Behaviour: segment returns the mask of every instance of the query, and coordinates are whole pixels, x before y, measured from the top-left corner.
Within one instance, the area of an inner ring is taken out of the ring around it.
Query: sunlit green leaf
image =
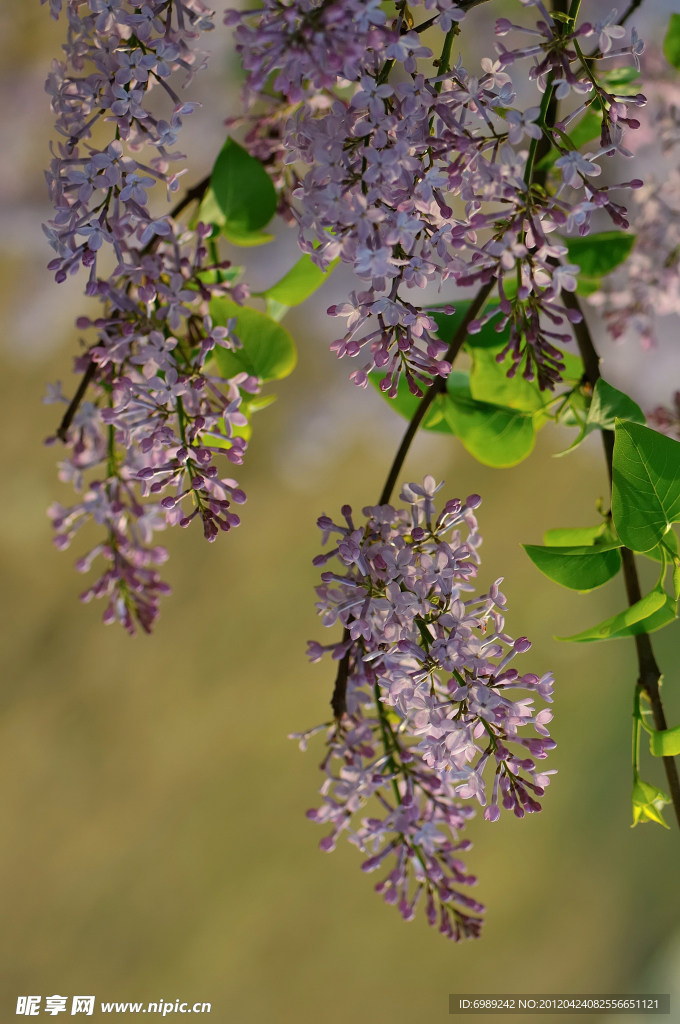
[[[656,730],[648,729],[650,736],[650,751],[653,756],[661,757],[666,756],[675,756],[680,754],[680,724],[672,729],[662,730]]]
[[[665,792],[650,784],[644,782],[636,776],[632,795],[633,817],[633,828],[639,823],[650,821],[660,824],[665,828],[669,828],[662,815],[662,810],[664,806],[671,803],[670,797]]]
[[[305,254],[298,261],[279,281],[261,294],[267,299],[273,300],[288,307],[294,306],[303,302],[319,288],[328,278],[339,261],[335,260],[331,265],[328,271],[322,271],[312,260],[309,254]]]
[[[226,239],[233,244],[238,246],[247,248],[256,247],[274,241],[275,235],[259,231],[251,232],[240,232],[236,230],[230,230],[226,224],[222,232]]]
[[[210,314],[215,324],[225,326],[229,318],[236,317],[235,333],[241,341],[244,348],[234,351],[217,346],[213,351],[214,358],[221,374],[228,379],[242,372],[261,378],[264,382],[283,378],[291,373],[297,363],[297,354],[294,342],[288,331],[265,314],[250,307],[241,307],[228,299],[216,298],[210,302]]]
[[[672,13],[663,45],[664,54],[669,63],[676,68],[680,68],[680,14]]]
[[[401,376],[398,385],[398,393],[394,399],[389,398],[386,393],[381,390],[380,383],[385,376],[384,372],[374,371],[369,374],[369,381],[395,411],[408,420],[412,419],[421,400],[410,393],[405,376]],[[444,417],[443,406],[446,395],[437,395],[422,424],[423,428],[443,433],[451,434],[452,430]]]
[[[477,401],[472,396],[468,386],[451,374],[447,383],[448,400],[444,406],[444,414],[449,425],[468,451],[482,464],[500,468],[516,465],[529,455],[535,445],[535,433],[533,414]]]
[[[206,224],[212,224],[221,227],[225,224],[225,217],[217,202],[212,188],[208,188],[200,205],[197,216],[197,221],[201,221]]]
[[[596,540],[602,537],[607,525],[603,521],[600,525],[592,527],[576,528],[558,528],[549,530],[544,533],[543,541],[545,545],[557,547],[568,546],[583,546],[595,544]]]
[[[680,443],[643,425],[617,420],[613,465],[612,511],[617,533],[627,547],[635,551],[647,551],[659,544],[673,522],[680,521]]]
[[[563,240],[568,249],[569,260],[580,267],[581,273],[587,278],[597,278],[608,274],[628,257],[636,239],[634,234],[618,231],[609,231],[582,237],[565,237]]]
[[[676,601],[665,592],[660,584],[656,586],[650,593],[624,611],[589,629],[569,637],[555,637],[561,641],[584,642],[624,638],[643,633],[649,633],[657,631],[675,619],[677,615]]]
[[[541,392],[537,383],[525,380],[519,371],[514,377],[508,378],[507,373],[513,363],[508,355],[500,365],[496,358],[504,346],[494,348],[475,346],[470,349],[472,360],[472,368],[470,374],[470,388],[472,396],[477,400],[529,412],[533,412],[544,407],[553,397],[552,391]]]
[[[617,546],[591,545],[570,547],[558,546],[523,545],[530,559],[542,573],[555,582],[567,588],[584,592],[592,590],[605,584],[617,574],[621,567],[621,557]]]

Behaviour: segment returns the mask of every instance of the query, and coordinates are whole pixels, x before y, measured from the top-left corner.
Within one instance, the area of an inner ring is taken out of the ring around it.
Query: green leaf
[[[609,273],[628,257],[636,239],[634,234],[618,231],[609,231],[583,237],[563,238],[564,244],[568,247],[569,261],[579,266],[583,275],[590,278],[597,278]]]
[[[624,638],[643,633],[649,633],[659,630],[676,618],[677,614],[676,602],[663,589],[660,583],[648,594],[633,605],[595,627],[569,637],[555,637],[560,641],[583,642]]]
[[[596,428],[614,430],[616,418],[641,424],[645,424],[645,417],[641,409],[629,396],[615,388],[603,379],[599,378],[595,386],[586,423],[592,429]]]
[[[254,239],[261,236],[260,231],[271,219],[276,211],[277,201],[276,194],[272,181],[260,161],[251,156],[245,149],[232,139],[228,138],[217,158],[211,176],[211,189],[216,203],[224,218],[223,229],[226,237],[238,244],[245,245],[262,244]]]
[[[567,449],[557,453],[555,457],[563,456],[575,450],[585,439],[592,432],[597,429],[603,429],[614,430],[616,418],[628,420],[638,423],[645,423],[645,418],[639,406],[624,393],[619,391],[605,381],[601,377],[596,383],[585,422],[582,427],[579,435]]]
[[[664,536],[660,544],[652,548],[645,552],[634,552],[658,563],[664,560],[672,565],[674,557],[680,557],[680,550],[675,532],[671,528]]]
[[[277,322],[280,322],[290,309],[289,305],[282,304],[271,298],[266,298],[266,309],[267,315]]]
[[[309,254],[305,254],[279,281],[261,294],[267,299],[273,300],[288,307],[294,306],[303,302],[319,288],[328,278],[339,261],[334,260],[328,271],[324,272],[313,263]]]
[[[369,374],[369,381],[394,410],[408,420],[412,418],[421,400],[410,393],[405,376],[401,376],[398,385],[398,393],[394,399],[389,398],[386,392],[381,391],[380,383],[385,374],[379,371],[374,371]],[[443,406],[445,396],[437,395],[422,424],[423,428],[443,433],[451,434],[452,430],[444,417]]]
[[[676,68],[680,68],[680,14],[672,13],[670,19],[668,29],[664,40],[663,47],[664,54],[669,63]]]
[[[452,340],[471,304],[471,300],[465,299],[455,301],[455,312],[450,315],[429,309],[425,311],[437,322],[437,335],[449,345]],[[499,334],[495,329],[495,321],[493,320],[483,326],[480,332],[472,335],[467,335],[465,343],[468,348],[487,347],[493,348],[504,347],[509,337],[509,327]],[[489,302],[485,309],[498,307],[498,300]]]
[[[554,396],[550,391],[541,392],[537,383],[525,380],[519,371],[512,379],[506,375],[512,364],[509,354],[500,365],[496,358],[505,346],[491,348],[477,346],[471,347],[472,367],[470,375],[470,388],[472,397],[478,400],[527,412],[533,412],[544,407]]]
[[[291,373],[297,363],[297,354],[294,342],[288,331],[267,315],[250,307],[241,307],[229,300],[215,297],[209,304],[210,314],[215,324],[225,326],[229,318],[237,317],[235,332],[242,342],[243,348],[233,351],[217,346],[213,351],[214,359],[221,374],[227,379],[244,371],[266,382],[283,378]]]
[[[208,188],[200,205],[196,219],[198,221],[202,221],[203,223],[216,225],[221,228],[225,222],[225,217],[217,202],[212,188]]]
[[[592,590],[605,584],[617,574],[621,567],[621,557],[617,547],[621,546],[551,546],[523,545],[530,559],[542,573],[555,582],[567,588],[584,592]]]
[[[222,232],[226,239],[233,244],[242,247],[256,247],[274,241],[275,235],[258,231],[254,232],[241,232],[229,229],[228,225],[225,225]]]
[[[655,757],[672,756],[680,755],[680,724],[672,729],[662,730],[654,730],[647,728],[650,735],[650,751]]]
[[[579,274],[577,281],[577,294],[586,297],[600,290],[601,286],[601,278],[590,278],[583,275]]]
[[[556,547],[579,546],[590,546],[596,543],[597,538],[602,537],[607,525],[604,521],[599,526],[580,528],[558,528],[549,530],[544,533],[543,541],[545,545]]]
[[[650,784],[643,782],[636,774],[632,796],[633,816],[633,828],[639,823],[651,821],[661,824],[664,828],[669,828],[662,815],[662,810],[664,806],[671,803],[670,797],[665,792]]]
[[[635,551],[645,552],[658,545],[673,523],[680,520],[680,443],[643,425],[617,420],[613,462],[612,512],[617,533],[625,545]]]
[[[214,269],[199,272],[196,276],[201,281],[207,284],[222,283],[234,283],[244,270],[244,266],[231,266],[226,268]],[[188,282],[181,287],[192,286]]]
[[[209,187],[202,202],[195,220],[212,224],[223,233],[230,243],[243,247],[252,247],[262,245],[274,240],[275,235],[256,231],[244,231],[238,224],[227,225],[225,216],[218,204],[213,191]]]
[[[614,88],[629,84],[641,77],[640,73],[635,67],[626,66],[612,69],[598,75],[600,80],[608,86]]]
[[[451,374],[447,382],[448,399],[444,405],[444,415],[453,433],[457,435],[468,452],[484,465],[500,468],[515,466],[530,454],[535,444],[535,430],[532,414],[509,408],[477,401],[472,396],[470,390],[460,379],[460,375]]]

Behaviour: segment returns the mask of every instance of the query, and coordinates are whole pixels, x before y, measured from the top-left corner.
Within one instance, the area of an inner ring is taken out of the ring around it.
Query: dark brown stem
[[[176,217],[194,200],[202,200],[206,193],[210,185],[211,176],[208,175],[198,183],[186,192],[182,199],[176,204],[170,212],[168,216]]]
[[[413,439],[426,414],[437,395],[445,391],[446,383],[444,378],[438,377],[421,400],[415,413],[409,424],[391,467],[378,503],[382,505],[388,503]],[[466,339],[468,326],[480,313],[493,287],[495,278],[483,286],[473,300],[449,346],[445,359],[452,364]]]
[[[640,6],[643,0],[632,0],[629,6],[618,23],[619,24],[623,25]]]
[[[668,729],[660,693],[661,672],[655,658],[649,634],[644,633],[634,636],[639,674],[638,682],[649,699],[656,730],[663,731]],[[586,380],[594,387],[600,377],[599,359],[585,317],[573,328],[583,361]],[[625,586],[629,607],[642,599],[641,591],[634,553],[625,547],[621,551]],[[680,785],[675,758],[664,755],[663,760],[670,794],[678,822],[680,826]],[[614,432],[603,429],[602,436],[608,472],[611,486],[613,472]],[[562,298],[568,308],[582,312],[576,294],[562,291]]]
[[[67,434],[74,417],[90,383],[92,382],[97,369],[97,365],[94,360],[90,357],[89,363],[82,377],[77,390],[66,411],[56,432],[56,436],[63,442],[66,441]]]
[[[408,426],[389,472],[378,503],[380,505],[388,503],[409,449],[417,431],[436,396],[445,390],[446,383],[444,378],[438,377],[421,400],[415,413]],[[475,319],[482,310],[495,282],[493,278],[487,284],[483,285],[473,300],[450,344],[445,357],[452,364],[466,339],[470,322]],[[349,649],[339,664],[331,704],[336,719],[340,720],[346,712],[346,691],[349,667]],[[350,638],[349,630],[345,629],[342,643],[347,642]]]
[[[349,672],[350,648],[339,662],[332,699],[330,703],[335,717],[339,722],[347,711],[346,699],[346,695],[348,676]],[[347,643],[350,639],[350,631],[345,627],[342,643]]]

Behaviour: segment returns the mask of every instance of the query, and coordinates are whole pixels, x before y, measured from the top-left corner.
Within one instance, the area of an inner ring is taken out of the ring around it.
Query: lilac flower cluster
[[[85,572],[99,554],[108,564],[101,578],[82,595],[82,601],[108,597],[104,622],[120,621],[132,633],[136,622],[148,633],[157,617],[160,595],[169,591],[156,570],[168,554],[153,543],[153,533],[175,523],[183,526],[200,517],[208,541],[240,523],[230,504],[245,502],[245,496],[232,477],[221,477],[213,456],[220,454],[238,466],[246,449],[243,398],[258,392],[259,382],[245,373],[224,381],[210,361],[215,345],[236,350],[241,343],[234,333],[235,319],[217,327],[210,318],[210,299],[227,294],[240,304],[249,292],[219,258],[211,227],[200,223],[189,232],[170,216],[151,213],[146,192],[162,181],[169,198],[177,191],[181,172],[170,172],[170,165],[184,157],[173,149],[184,117],[198,105],[180,100],[168,81],[176,74],[185,74],[187,83],[205,64],[205,55],[191,48],[202,32],[213,28],[210,12],[201,0],[164,0],[148,3],[120,0],[67,0],[68,35],[65,63],[55,61],[46,85],[61,137],[47,179],[56,214],[45,231],[57,255],[50,265],[59,283],[82,266],[90,270],[85,293],[104,304],[100,317],[79,317],[78,328],[97,330],[97,339],[74,364],[84,378],[70,405],[58,387],[51,387],[45,400],[69,405],[57,435],[70,451],[60,466],[60,479],[71,482],[83,498],[67,509],[56,503],[49,509],[59,549],[67,548],[77,531],[91,519],[105,530],[105,538],[76,563]],[[100,256],[107,246],[112,251],[113,269],[102,276]],[[138,155],[145,145],[156,153],[144,164]],[[160,104],[154,112],[147,103],[153,88]],[[61,0],[50,0],[53,17],[59,16]]]
[[[589,302],[602,314],[613,339],[621,339],[629,330],[637,334],[644,349],[652,349],[656,343],[656,317],[680,313],[680,167],[672,171],[663,183],[650,179],[636,196],[637,202],[632,214],[631,223],[636,235],[634,248],[625,263],[604,279],[600,289],[589,297]]]
[[[473,597],[481,540],[474,511],[482,501],[477,495],[448,501],[437,516],[433,497],[441,487],[428,475],[421,484],[404,485],[401,496],[410,508],[397,510],[389,504],[365,508],[366,524],[356,526],[349,505],[342,508],[342,526],[324,515],[317,521],[325,540],[337,534],[337,546],[313,560],[319,566],[336,557],[341,570],[323,572],[316,606],[327,628],[339,622],[346,628],[342,640],[324,646],[310,641],[308,654],[315,662],[327,651],[340,665],[333,703],[337,718],[328,728],[321,807],[308,811],[308,818],[332,829],[319,846],[331,851],[343,830],[368,858],[361,867],[368,872],[382,868],[393,855],[393,867],[375,887],[388,903],[396,904],[405,920],[413,919],[418,901],[425,899],[427,921],[453,940],[479,935],[483,906],[458,888],[475,884],[459,857],[471,844],[458,835],[475,810],[465,801],[479,801],[489,822],[499,820],[502,806],[519,817],[538,811],[550,774],[535,766],[555,745],[546,727],[553,713],[533,708],[533,696],[514,697],[518,689],[552,702],[553,676],[520,675],[510,662],[532,646],[524,636],[514,641],[504,630],[506,603],[497,579],[485,594]],[[304,750],[308,739],[327,725],[294,736]],[[485,769],[493,765],[493,788],[488,800]],[[355,817],[371,800],[371,815],[355,825]],[[531,724],[538,736],[526,738],[517,731]]]
[[[561,291],[575,291],[578,267],[565,262],[567,247],[550,235],[558,229],[588,234],[593,213],[604,209],[618,226],[627,226],[626,209],[612,200],[613,190],[640,187],[638,180],[598,188],[592,179],[601,173],[600,158],[616,154],[630,156],[622,141],[625,128],[639,127],[627,108],[645,103],[644,96],[621,97],[599,85],[580,50],[580,39],[597,38],[597,59],[628,54],[637,62],[644,46],[633,31],[629,45],[613,48],[625,34],[614,12],[595,26],[586,22],[576,27],[553,18],[540,0],[523,5],[537,7],[541,17],[534,28],[522,28],[501,17],[496,24],[498,60],[483,59],[481,75],[470,75],[459,61],[450,68],[450,50],[465,10],[450,4],[425,2],[433,16],[416,28],[404,4],[397,4],[398,16],[390,26],[378,5],[348,0],[298,0],[282,5],[269,0],[259,12],[228,13],[227,21],[238,21],[237,36],[252,98],[274,72],[273,88],[280,90],[280,115],[289,117],[282,144],[269,97],[264,119],[274,140],[269,156],[286,152],[285,165],[296,168],[289,204],[298,223],[301,248],[325,270],[336,257],[352,265],[364,288],[328,311],[347,320],[347,332],[331,346],[339,357],[364,355],[365,361],[350,377],[364,388],[372,369],[384,374],[381,387],[394,397],[402,373],[417,396],[435,375],[447,376],[446,346],[432,335],[436,322],[408,296],[408,291],[451,280],[460,287],[496,284],[498,297],[491,310],[469,325],[472,334],[492,317],[500,317],[496,330],[510,326],[511,375],[521,369],[525,378],[553,387],[563,367],[559,345],[571,340],[570,326],[581,314],[562,306]],[[585,155],[570,146],[566,125],[596,102],[604,110],[601,148]],[[560,151],[554,165],[561,177],[552,193],[530,183],[537,143],[545,136]],[[527,74],[543,95],[542,106],[515,107],[516,93],[509,71],[523,58],[534,61]],[[420,70],[434,55],[421,41],[418,29],[438,23],[447,35],[433,75]],[[578,107],[548,135],[544,118],[553,91],[559,100],[575,93]],[[515,30],[530,35],[531,45],[510,50],[500,40]],[[252,128],[253,144],[266,144]],[[394,68],[401,72],[393,85],[389,79]],[[354,95],[341,96],[348,85]]]

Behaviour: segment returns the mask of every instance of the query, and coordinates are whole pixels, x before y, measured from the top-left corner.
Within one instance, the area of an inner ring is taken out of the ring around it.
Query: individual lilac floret
[[[482,502],[478,495],[447,501],[439,515],[433,499],[441,486],[429,475],[421,483],[405,484],[401,496],[409,507],[378,506],[364,508],[365,523],[355,524],[351,507],[344,506],[340,525],[323,514],[318,521],[325,544],[332,537],[333,548],[313,561],[320,566],[335,558],[339,568],[323,572],[316,606],[325,626],[343,625],[343,638],[325,646],[310,640],[308,656],[316,662],[328,651],[339,664],[332,704],[335,718],[328,728],[321,807],[308,812],[309,819],[331,827],[320,848],[330,852],[342,832],[368,856],[363,871],[382,869],[393,854],[392,870],[375,886],[387,902],[396,904],[405,920],[413,919],[418,901],[424,899],[428,921],[454,940],[479,936],[484,907],[458,888],[475,884],[458,855],[472,845],[458,836],[479,802],[488,821],[497,821],[503,808],[520,817],[537,811],[551,773],[536,767],[556,745],[547,732],[552,711],[534,709],[534,695],[552,703],[553,675],[520,674],[513,661],[532,647],[526,636],[513,639],[505,632],[506,600],[498,578],[483,595],[474,595],[481,541],[474,511]],[[355,817],[373,797],[371,815],[357,822]],[[305,749],[308,738],[324,726],[294,736]],[[531,725],[537,737],[520,732]]]

